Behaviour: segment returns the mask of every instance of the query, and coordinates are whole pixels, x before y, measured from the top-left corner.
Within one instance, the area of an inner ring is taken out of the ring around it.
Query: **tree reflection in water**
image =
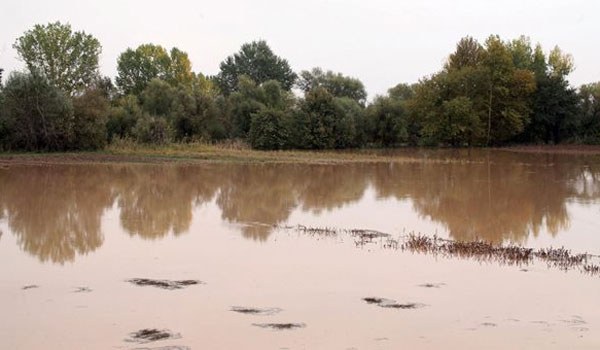
[[[483,239],[491,243],[522,242],[530,235],[537,236],[543,229],[554,235],[569,227],[568,200],[590,203],[600,198],[600,163],[595,158],[554,155],[541,155],[473,151],[447,153],[425,162],[382,164],[307,165],[279,164],[214,164],[175,166],[107,164],[97,165],[16,166],[0,171],[0,220],[5,220],[22,249],[44,261],[63,263],[93,251],[102,245],[104,237],[101,228],[102,215],[117,203],[122,227],[128,234],[146,239],[160,239],[170,234],[179,235],[189,231],[195,206],[214,200],[220,210],[222,220],[240,225],[242,234],[249,239],[266,240],[275,225],[284,224],[294,210],[304,210],[317,214],[361,201],[369,185],[373,187],[378,198],[406,199],[412,201],[413,209],[423,217],[444,225],[452,238],[460,240]]]

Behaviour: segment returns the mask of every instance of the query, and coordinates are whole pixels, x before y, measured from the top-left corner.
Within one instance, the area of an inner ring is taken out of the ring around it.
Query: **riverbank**
[[[254,150],[241,143],[216,144],[196,143],[181,144],[181,143],[156,146],[131,143],[124,144],[111,144],[101,151],[89,152],[18,153],[0,153],[0,167],[19,164],[101,163],[114,162],[139,163],[180,163],[230,162],[239,163],[296,163],[319,164],[356,163],[391,163],[418,162],[426,161],[431,162],[449,162],[456,161],[455,156],[462,153],[468,153],[474,151],[480,153],[486,149],[432,149],[412,148],[312,151],[297,150],[269,151]],[[503,151],[511,153],[580,155],[600,156],[600,146],[562,145],[560,146],[516,146],[490,149],[497,151]],[[435,150],[435,157],[431,156]]]

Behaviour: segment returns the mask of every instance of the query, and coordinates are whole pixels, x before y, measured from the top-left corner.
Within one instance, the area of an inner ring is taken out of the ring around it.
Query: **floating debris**
[[[245,314],[256,315],[264,316],[273,315],[278,313],[282,311],[282,309],[278,308],[260,308],[246,307],[234,306],[229,310],[231,311]]]
[[[124,341],[130,342],[134,342],[142,344],[158,341],[169,339],[177,339],[181,338],[181,334],[175,334],[168,330],[150,329],[144,329],[131,333],[130,332],[130,337]]]
[[[39,286],[37,285],[25,285],[27,286],[23,286],[22,289],[22,290],[26,290],[39,288]]]
[[[203,282],[196,280],[181,280],[177,281],[163,280],[158,280],[142,278],[135,278],[133,279],[125,280],[128,282],[134,284],[138,286],[151,286],[164,289],[171,290],[181,289],[189,286],[194,285],[203,284]]]
[[[305,328],[307,326],[303,323],[264,323],[260,324],[256,323],[251,324],[256,327],[265,328],[269,328],[275,330],[289,330],[301,328]]]
[[[401,309],[413,309],[422,308],[426,306],[425,304],[415,303],[410,302],[408,303],[399,303],[394,300],[384,298],[374,297],[368,297],[361,299],[369,304],[373,304],[378,306],[382,308]]]
[[[72,292],[77,293],[87,293],[92,292],[92,289],[88,287],[76,287],[76,289]]]

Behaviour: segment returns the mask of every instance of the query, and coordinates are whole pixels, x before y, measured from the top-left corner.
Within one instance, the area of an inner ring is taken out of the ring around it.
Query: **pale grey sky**
[[[117,55],[127,48],[150,42],[170,48],[176,46],[189,53],[195,71],[207,74],[217,74],[219,63],[227,56],[238,50],[241,43],[264,38],[277,54],[287,59],[296,72],[318,66],[359,78],[363,81],[371,97],[401,82],[411,83],[440,69],[447,56],[461,37],[470,35],[482,41],[491,34],[499,34],[504,39],[514,38],[522,34],[530,36],[533,42],[540,42],[548,52],[555,44],[575,56],[576,70],[569,78],[573,86],[600,80],[600,0],[375,0],[257,0],[253,1],[231,0],[210,1],[200,0],[119,0],[90,1],[78,0],[6,0],[0,8],[0,66],[8,71],[24,68],[12,47],[15,39],[35,24],[59,20],[70,23],[77,30],[83,30],[96,36],[102,44],[101,73],[115,78]]]

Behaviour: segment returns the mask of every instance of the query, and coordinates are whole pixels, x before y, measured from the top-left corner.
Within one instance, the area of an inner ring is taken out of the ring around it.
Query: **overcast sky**
[[[7,71],[24,68],[12,46],[17,37],[35,24],[56,21],[68,22],[77,30],[83,30],[96,36],[102,44],[101,73],[115,78],[117,55],[127,48],[150,42],[170,48],[175,46],[189,53],[194,70],[206,74],[217,74],[220,61],[237,50],[242,43],[264,38],[276,53],[289,61],[293,69],[297,71],[319,66],[359,78],[363,81],[371,97],[400,82],[413,83],[421,77],[438,71],[460,37],[470,35],[482,41],[491,34],[498,34],[504,39],[514,38],[522,34],[529,36],[533,42],[540,42],[547,52],[556,44],[575,57],[576,69],[569,78],[573,86],[600,80],[600,0],[594,0],[298,0],[257,0],[253,1],[231,0],[206,1],[202,0],[118,0],[85,1],[81,0],[6,0],[0,8],[0,66]]]

